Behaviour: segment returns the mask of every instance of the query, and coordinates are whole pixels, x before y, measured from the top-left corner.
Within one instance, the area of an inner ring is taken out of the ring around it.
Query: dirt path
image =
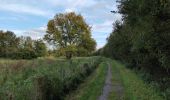
[[[100,95],[98,100],[108,100],[108,96],[109,97],[115,100],[123,100],[124,95],[124,91],[120,76],[120,74],[117,68],[116,67],[112,67],[110,63],[108,61],[107,65],[108,63],[108,69],[107,73],[104,87],[101,95]]]
[[[112,76],[111,67],[109,63],[108,64],[108,69],[107,73],[104,87],[101,95],[100,95],[98,100],[107,100],[108,97],[110,92],[112,91]]]

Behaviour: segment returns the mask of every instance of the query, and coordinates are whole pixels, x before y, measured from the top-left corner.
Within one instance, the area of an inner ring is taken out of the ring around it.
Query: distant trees
[[[47,48],[45,44],[42,40],[32,40],[31,37],[25,37],[21,36],[23,37],[19,37],[20,41],[19,44],[20,46],[19,51],[20,51],[18,56],[19,56],[24,59],[30,59],[34,58],[41,57],[45,56],[47,52]]]
[[[53,19],[48,22],[47,29],[47,33],[44,38],[48,43],[51,43],[57,47],[58,56],[59,55],[66,55],[67,58],[71,58],[71,57],[73,54],[77,56],[86,56],[93,52],[94,51],[96,46],[96,42],[91,37],[91,29],[87,23],[85,21],[81,15],[77,15],[73,12],[70,13],[58,14]]]
[[[18,51],[19,51],[19,55],[18,56],[23,59],[30,59],[38,57],[36,55],[36,53],[34,49],[34,41],[30,38],[32,37],[22,37],[24,36],[20,37],[20,44],[19,42],[20,47]]]
[[[15,53],[15,56],[18,50],[19,38],[17,38],[15,34],[12,32],[8,31],[6,32],[0,31],[0,57],[9,58],[9,57],[13,58]]]
[[[0,57],[3,58],[21,59],[30,59],[39,57],[44,56],[45,56],[46,52],[47,52],[47,48],[45,44],[42,40],[32,40],[31,37],[26,37],[20,36],[22,37],[16,37],[16,36],[13,32],[9,31],[6,32],[0,31]]]
[[[47,53],[47,48],[44,42],[42,41],[44,40],[38,39],[40,40],[35,40],[34,44],[35,48],[36,56],[39,57],[45,56]]]

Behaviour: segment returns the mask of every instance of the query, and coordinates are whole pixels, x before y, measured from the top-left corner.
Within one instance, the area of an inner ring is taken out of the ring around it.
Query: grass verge
[[[107,72],[107,64],[106,62],[102,62],[98,67],[94,73],[86,79],[84,83],[82,83],[80,87],[73,93],[69,95],[64,99],[66,100],[96,100],[98,98],[102,91],[105,80],[105,76]]]
[[[111,67],[112,75],[112,91],[109,96],[108,99],[111,100],[123,100],[125,99],[124,95],[125,96],[124,92],[124,88],[122,80],[120,73],[120,70],[116,67],[115,62],[114,63],[111,59],[110,61],[110,64],[112,68]]]
[[[112,62],[115,63],[115,66],[112,67],[118,67],[116,68],[120,71],[120,75],[122,79],[122,80],[125,90],[125,96],[124,100],[163,100],[161,96],[160,97],[157,91],[156,93],[156,90],[151,86],[147,84],[145,84],[143,80],[139,77],[132,71],[126,68],[125,67],[125,66],[115,61]]]

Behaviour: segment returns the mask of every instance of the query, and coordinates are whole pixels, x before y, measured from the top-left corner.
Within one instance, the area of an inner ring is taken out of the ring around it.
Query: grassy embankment
[[[84,58],[76,58],[70,61],[61,59],[45,59],[25,60],[9,60],[11,61],[5,60],[1,60],[0,63],[0,100],[39,100],[62,100],[65,96],[67,94],[71,91],[76,89],[78,85],[84,81],[84,79],[92,73],[101,61],[101,57],[88,57]]]
[[[79,86],[79,88],[71,94],[67,96],[65,100],[97,100],[102,91],[105,80],[105,76],[107,71],[107,64],[106,62],[102,62],[93,74],[85,80],[85,82]]]
[[[136,74],[136,73],[131,70],[127,69],[125,66],[120,63],[116,62],[118,61],[113,61],[112,64],[113,80],[113,85],[115,82],[119,82],[123,85],[124,91],[124,98],[123,96],[122,100],[163,100],[163,98],[159,96],[159,94],[151,85],[147,84],[137,75]],[[114,93],[112,93],[110,97],[110,100],[121,100],[115,98],[116,94]],[[118,73],[120,76],[115,75],[115,73]]]

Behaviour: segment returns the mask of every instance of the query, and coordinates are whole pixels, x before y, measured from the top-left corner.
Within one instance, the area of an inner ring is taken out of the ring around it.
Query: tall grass
[[[123,85],[125,89],[125,100],[162,100],[164,99],[160,96],[158,90],[157,92],[155,88],[150,85],[145,83],[145,82],[132,71],[126,68],[125,67],[125,66],[115,61],[113,62],[114,64],[113,68],[114,67],[115,67],[120,71],[120,75],[122,79]]]
[[[89,57],[85,58],[77,58],[70,60],[58,59],[60,60],[54,59],[42,59],[30,60],[8,61],[4,61],[0,62],[1,69],[0,70],[0,100],[52,100],[62,100],[66,94],[75,89],[76,89],[77,85],[78,85],[92,72],[102,60],[101,57]]]
[[[82,84],[81,85],[76,91],[71,94],[70,94],[64,99],[67,100],[97,100],[102,93],[102,91],[105,81],[105,76],[107,72],[107,65],[106,61],[101,63],[100,64],[99,66],[91,76],[87,78],[87,80]]]

